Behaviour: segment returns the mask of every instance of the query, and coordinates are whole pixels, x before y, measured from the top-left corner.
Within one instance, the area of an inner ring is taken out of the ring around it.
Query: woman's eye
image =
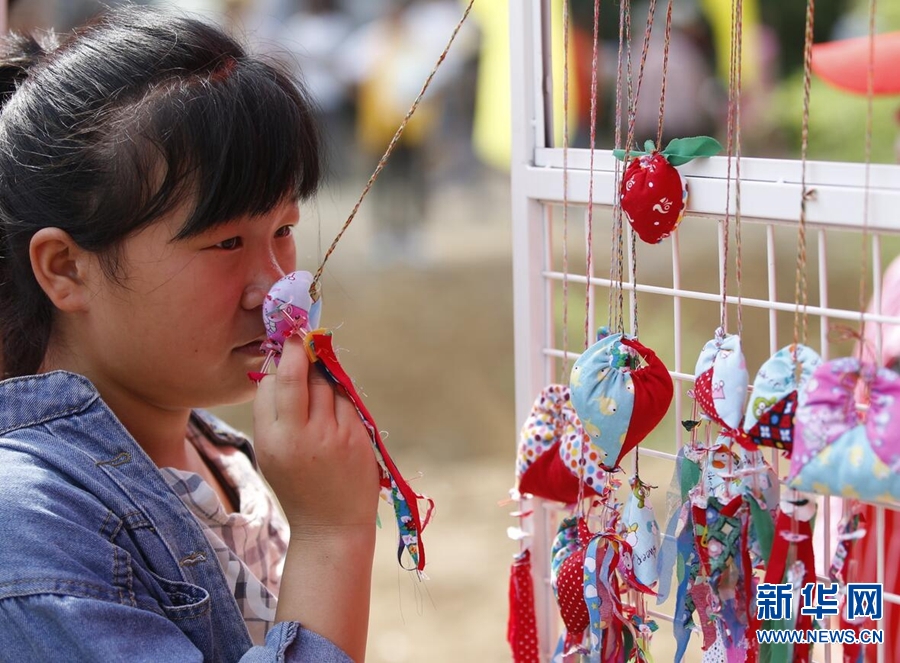
[[[220,249],[227,250],[233,250],[238,248],[242,245],[242,241],[240,237],[233,237],[225,240],[215,245],[215,247]]]
[[[293,234],[293,225],[286,225],[281,227],[276,231],[275,236],[279,238],[287,237]]]

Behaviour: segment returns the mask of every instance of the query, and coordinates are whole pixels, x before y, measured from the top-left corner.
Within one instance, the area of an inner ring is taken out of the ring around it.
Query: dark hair
[[[29,260],[29,240],[42,227],[61,227],[80,247],[101,255],[107,276],[116,277],[118,248],[122,240],[186,202],[193,207],[177,238],[191,237],[239,216],[263,214],[289,198],[303,199],[315,192],[321,175],[320,146],[313,106],[301,85],[277,67],[253,57],[219,29],[201,21],[143,7],[113,10],[75,32],[59,46],[47,51],[31,37],[11,36],[0,43],[0,334],[3,378],[36,373],[47,349],[54,309],[35,279]]]

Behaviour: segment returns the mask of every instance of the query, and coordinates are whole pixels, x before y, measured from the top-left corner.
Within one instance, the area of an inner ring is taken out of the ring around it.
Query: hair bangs
[[[189,84],[182,83],[157,99],[151,138],[164,162],[166,173],[163,183],[153,197],[158,201],[192,200],[192,211],[175,239],[188,238],[239,217],[265,214],[286,200],[306,199],[316,191],[322,174],[319,137],[311,101],[302,87],[271,65],[253,61],[224,61],[209,74]]]

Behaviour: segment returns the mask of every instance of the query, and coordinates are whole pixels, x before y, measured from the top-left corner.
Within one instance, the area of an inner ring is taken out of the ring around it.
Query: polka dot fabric
[[[561,617],[569,634],[575,636],[584,632],[590,621],[588,609],[584,599],[584,572],[585,548],[591,537],[584,522],[574,518],[567,518],[561,524],[554,542],[551,572],[551,580],[560,610]]]
[[[627,168],[621,186],[621,206],[634,230],[643,241],[652,244],[658,244],[673,233],[682,220],[688,196],[687,184],[679,171],[667,161],[663,154],[655,153],[633,159]]]
[[[517,457],[517,487],[519,492],[569,504],[577,501],[579,493],[579,482],[577,476],[580,459],[579,453],[586,438],[585,432],[572,405],[569,387],[565,385],[549,385],[539,394],[521,431]],[[590,482],[584,488],[584,495],[596,494],[591,485],[603,485],[603,475],[592,474]]]
[[[511,648],[513,663],[539,663],[539,652],[534,601],[534,592],[531,565],[530,551],[526,550],[515,558],[511,570],[509,590],[509,617],[507,633],[507,640]]]

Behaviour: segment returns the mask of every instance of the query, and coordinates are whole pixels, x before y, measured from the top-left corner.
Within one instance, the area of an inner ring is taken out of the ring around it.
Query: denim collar
[[[0,435],[17,429],[36,425],[84,411],[100,398],[96,389],[90,381],[83,376],[64,371],[53,371],[43,374],[11,378],[0,382],[0,402],[3,406],[0,410]],[[48,393],[52,393],[53,397],[48,399]]]

